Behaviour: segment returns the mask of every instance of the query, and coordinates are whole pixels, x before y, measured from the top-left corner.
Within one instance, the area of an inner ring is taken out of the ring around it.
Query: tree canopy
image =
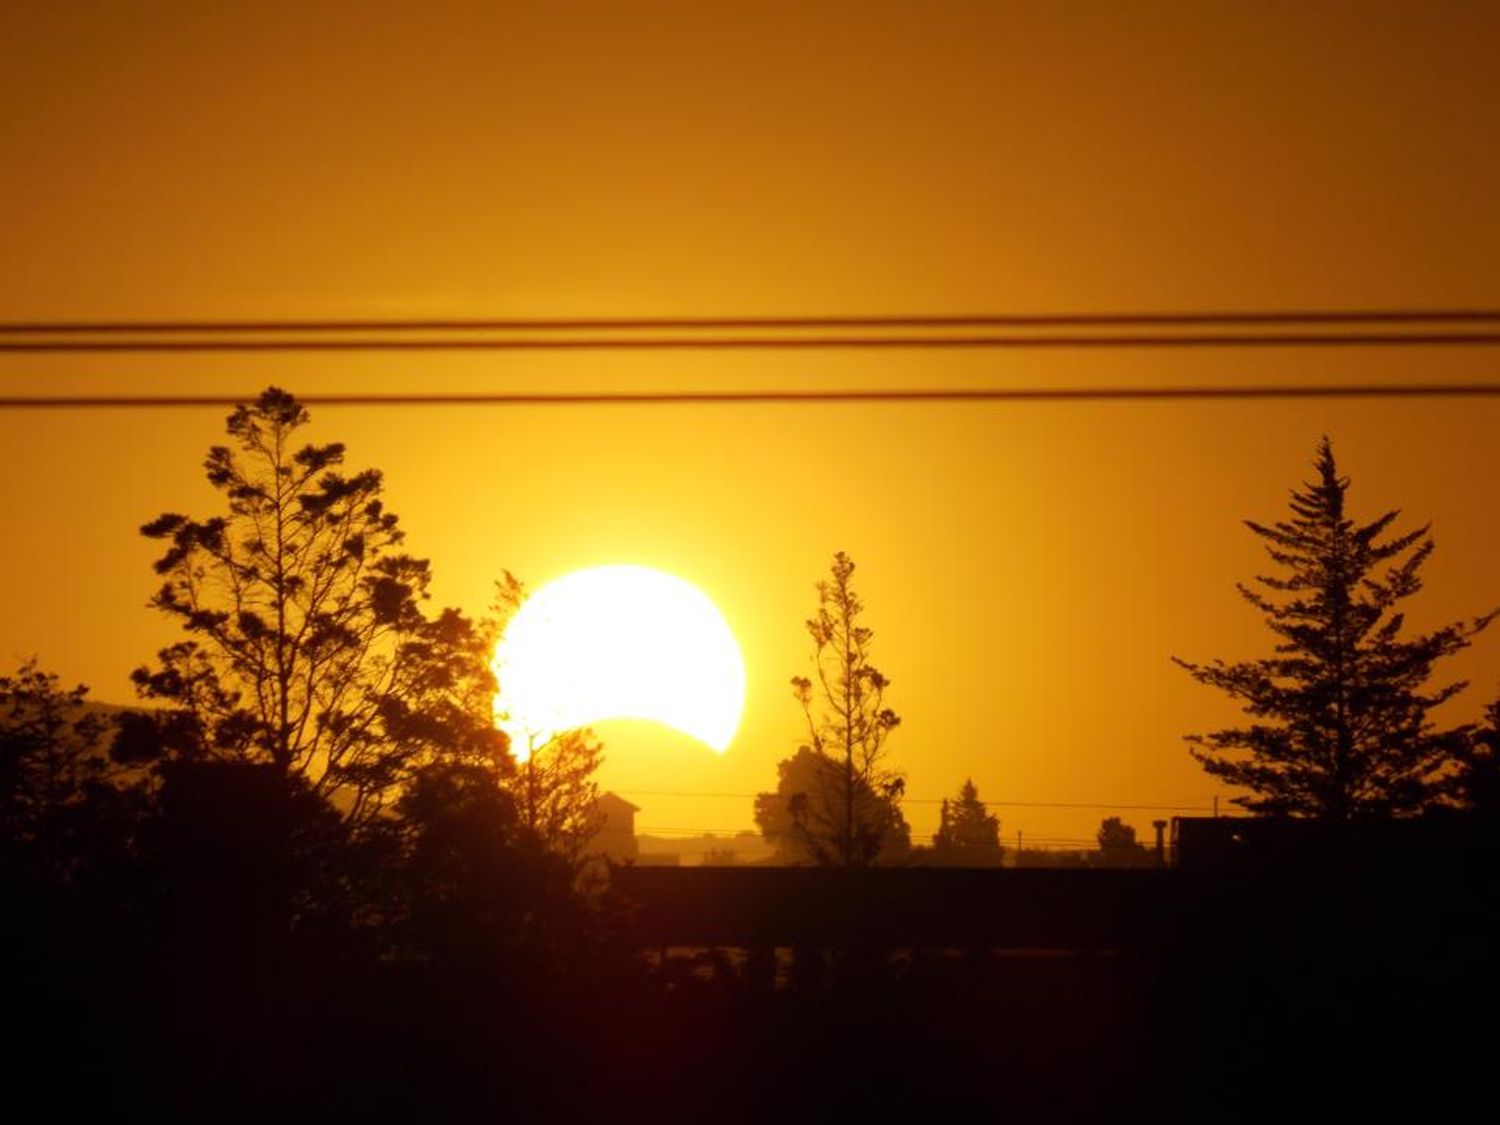
[[[757,794],[753,814],[764,839],[775,848],[778,862],[800,865],[847,866],[843,861],[847,774],[842,764],[805,746],[778,764],[778,784],[775,791]],[[852,852],[860,865],[898,860],[910,851],[910,830],[896,801],[855,777],[853,792],[853,821],[856,831]]]
[[[29,658],[12,674],[0,676],[0,843],[4,865],[18,865],[46,877],[69,880],[80,867],[125,849],[134,805],[128,774],[108,753],[114,724],[108,715],[88,704],[86,686],[63,687],[58,677]]]
[[[1247,726],[1188,736],[1192,753],[1210,774],[1250,791],[1235,801],[1257,812],[1336,819],[1415,812],[1440,799],[1455,755],[1469,736],[1469,728],[1438,729],[1429,713],[1464,688],[1462,681],[1429,689],[1434,663],[1462,649],[1495,617],[1493,612],[1425,634],[1409,634],[1400,605],[1421,589],[1420,569],[1435,548],[1427,526],[1385,537],[1396,510],[1361,525],[1347,513],[1348,479],[1340,475],[1327,437],[1319,444],[1314,479],[1291,493],[1291,517],[1268,525],[1246,520],[1279,572],[1256,577],[1257,588],[1239,584],[1240,594],[1263,615],[1277,640],[1272,656],[1256,660],[1199,664],[1173,658],[1196,679],[1241,701],[1254,722]]]
[[[163,581],[151,604],[179,622],[187,638],[160,651],[156,666],[139,668],[133,676],[141,695],[170,703],[190,721],[162,730],[165,750],[179,757],[263,761],[334,804],[353,823],[387,808],[415,769],[443,754],[503,765],[504,736],[494,729],[490,709],[494,689],[485,631],[455,609],[425,613],[430,573],[427,561],[399,551],[404,535],[382,500],[383,478],[376,469],[345,473],[343,444],[296,444],[309,414],[289,393],[273,387],[231,413],[226,427],[232,444],[211,447],[205,462],[207,480],[224,497],[225,511],[203,520],[169,512],[141,528],[144,535],[168,544],[155,566]]]
[[[939,831],[933,837],[934,853],[942,862],[958,864],[998,864],[1003,854],[1000,842],[1000,820],[988,812],[972,779],[966,779],[956,799],[944,799],[941,806]]]
[[[1490,815],[1500,813],[1500,697],[1490,703],[1486,710],[1486,722],[1476,731],[1463,751],[1460,769],[1453,779],[1456,798],[1465,808]]]
[[[547,847],[575,867],[585,859],[584,849],[603,826],[604,817],[598,806],[599,790],[595,775],[603,760],[603,745],[589,727],[533,734],[528,730],[518,732],[511,748],[518,766],[507,782],[518,806],[520,823]],[[497,583],[495,601],[482,627],[491,645],[503,634],[505,627],[526,598],[525,585],[507,570]],[[500,683],[495,702],[497,715],[508,720],[516,717],[506,710],[505,684]]]

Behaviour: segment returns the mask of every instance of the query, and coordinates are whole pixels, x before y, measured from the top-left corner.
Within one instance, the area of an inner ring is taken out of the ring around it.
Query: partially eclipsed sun
[[[554,735],[610,718],[652,719],[694,737],[719,753],[726,749],[738,728],[744,703],[745,671],[739,648],[721,613],[706,595],[682,579],[643,566],[615,565],[580,570],[549,583],[525,600],[505,629],[496,649],[493,666],[501,689],[496,701],[496,724],[510,735],[515,756],[522,761]]]

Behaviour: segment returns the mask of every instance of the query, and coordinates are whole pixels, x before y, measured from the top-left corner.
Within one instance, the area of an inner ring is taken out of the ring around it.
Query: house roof
[[[607,812],[612,811],[628,811],[633,812],[640,811],[640,807],[628,801],[611,791],[607,791],[597,798],[596,804]]]

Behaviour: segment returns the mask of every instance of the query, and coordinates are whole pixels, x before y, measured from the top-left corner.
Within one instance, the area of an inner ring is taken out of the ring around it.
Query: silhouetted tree
[[[1096,835],[1099,848],[1104,851],[1113,850],[1124,850],[1138,847],[1135,828],[1122,822],[1120,817],[1109,817],[1103,819]]]
[[[847,775],[843,764],[806,746],[778,764],[779,785],[775,791],[757,794],[753,815],[764,839],[776,849],[776,857],[781,863],[842,866]],[[855,777],[853,801],[856,833],[853,853],[858,864],[899,861],[910,851],[910,830],[896,801]]]
[[[940,828],[933,838],[934,858],[947,864],[999,866],[1004,853],[1000,843],[1000,820],[989,814],[985,804],[979,800],[977,787],[967,778],[955,800],[943,799],[940,814]]]
[[[1487,707],[1485,724],[1474,733],[1462,753],[1460,768],[1454,779],[1455,796],[1463,806],[1474,811],[1493,815],[1500,814],[1500,697]]]
[[[788,811],[808,853],[820,864],[861,867],[876,860],[891,824],[883,809],[897,807],[905,787],[902,777],[885,766],[885,741],[901,720],[882,700],[889,681],[870,661],[871,630],[857,621],[864,608],[850,581],[856,565],[844,552],[836,553],[831,568],[831,580],[817,582],[818,607],[806,625],[814,643],[814,677],[794,677],[791,683],[806,720],[810,742],[803,748],[838,768],[816,768],[810,779],[815,789]],[[869,811],[875,819],[863,824],[861,813]]]
[[[100,780],[108,763],[102,752],[106,721],[101,715],[84,710],[87,688],[81,685],[66,690],[60,687],[57,675],[40,670],[34,659],[24,662],[14,675],[0,677],[0,803],[0,819],[7,841],[22,845],[35,844],[57,814],[80,798],[87,783]]]
[[[520,823],[569,863],[576,866],[583,858],[584,846],[600,831],[604,818],[597,806],[599,791],[595,776],[602,761],[603,746],[590,729],[582,728],[563,732],[517,733],[510,745],[518,766],[506,783],[518,806]],[[526,597],[524,585],[508,570],[496,585],[496,601],[483,626],[492,645]],[[500,683],[496,701],[497,715],[504,720],[514,718],[505,708],[504,683]]]
[[[541,930],[552,915],[569,912],[570,870],[564,860],[546,849],[522,826],[514,797],[503,788],[493,770],[459,762],[438,762],[417,770],[395,805],[398,815],[387,822],[398,836],[397,852],[387,864],[395,879],[400,922],[387,932],[409,951],[437,956],[448,961],[481,962],[545,945],[549,939]]]
[[[0,848],[4,848],[6,865],[26,869],[32,876],[54,881],[71,879],[82,866],[95,866],[118,858],[127,845],[141,802],[126,771],[107,754],[113,725],[108,716],[89,707],[86,687],[62,688],[57,675],[42,670],[33,658],[24,662],[13,675],[0,676]]]
[[[164,749],[173,756],[265,762],[337,807],[351,824],[369,820],[390,804],[414,769],[443,754],[501,766],[505,741],[489,715],[494,686],[485,631],[454,609],[429,618],[422,610],[430,577],[428,562],[397,551],[404,535],[381,499],[383,479],[375,469],[345,475],[343,444],[295,445],[309,414],[290,394],[273,387],[229,416],[227,428],[233,444],[212,447],[205,462],[208,482],[223,495],[228,512],[200,521],[169,512],[144,526],[143,534],[169,544],[155,567],[164,580],[151,604],[178,621],[189,637],[160,651],[156,668],[141,668],[133,675],[141,695],[173,704],[189,719],[164,732]]]
[[[1118,817],[1108,817],[1103,819],[1096,835],[1098,846],[1097,861],[1104,866],[1141,866],[1152,860],[1152,854],[1138,841],[1135,828],[1125,823]]]
[[[587,728],[559,733],[532,747],[507,783],[518,804],[522,824],[548,847],[572,864],[583,859],[585,846],[600,831],[604,818],[597,806],[599,791],[595,776],[602,759],[602,745]]]
[[[1344,819],[1360,815],[1411,813],[1433,802],[1442,790],[1442,777],[1470,730],[1436,730],[1428,712],[1466,686],[1461,682],[1426,691],[1434,662],[1463,648],[1494,618],[1492,613],[1427,634],[1403,638],[1404,614],[1396,607],[1421,588],[1419,569],[1434,549],[1426,526],[1382,541],[1380,537],[1399,513],[1392,511],[1363,526],[1346,515],[1345,495],[1350,481],[1339,476],[1330,442],[1323,438],[1315,462],[1317,478],[1291,494],[1292,517],[1268,526],[1246,520],[1282,574],[1256,578],[1270,595],[1239,584],[1239,592],[1262,613],[1279,640],[1273,657],[1246,662],[1200,665],[1172,658],[1198,680],[1243,701],[1253,725],[1187,737],[1193,754],[1210,774],[1252,791],[1235,802],[1262,813]]]

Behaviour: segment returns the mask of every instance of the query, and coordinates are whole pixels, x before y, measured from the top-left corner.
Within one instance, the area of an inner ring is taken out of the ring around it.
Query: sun
[[[524,601],[497,643],[493,665],[500,688],[495,705],[497,725],[509,734],[516,757],[522,761],[556,734],[615,718],[652,720],[681,731],[720,753],[727,749],[739,725],[745,697],[745,670],[738,644],[718,608],[705,594],[684,579],[643,566],[611,565],[579,570],[547,583]]]

